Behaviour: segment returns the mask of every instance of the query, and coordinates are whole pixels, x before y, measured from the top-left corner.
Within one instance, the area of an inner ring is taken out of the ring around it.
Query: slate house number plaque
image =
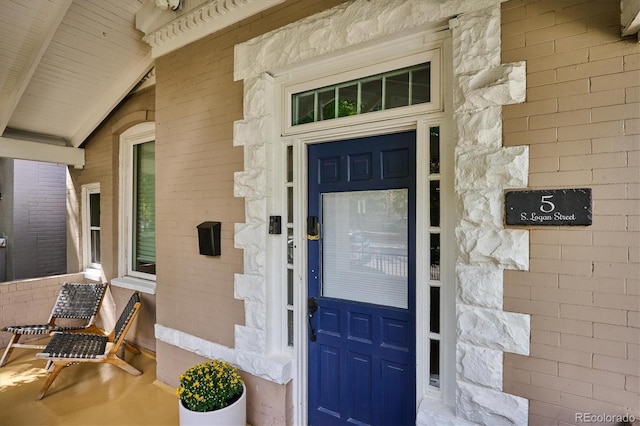
[[[579,189],[541,190],[525,191],[510,191],[505,194],[506,216],[506,225],[539,226],[587,226],[592,224],[591,188],[581,188]]]

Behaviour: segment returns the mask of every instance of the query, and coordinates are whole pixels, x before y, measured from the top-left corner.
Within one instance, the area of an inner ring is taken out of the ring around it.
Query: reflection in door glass
[[[430,270],[430,279],[436,281],[440,281],[440,234],[435,234],[431,234],[430,240],[431,244],[430,251],[431,255]]]
[[[440,389],[440,381],[439,368],[440,366],[439,357],[440,341],[436,340],[430,340],[430,366],[429,385]]]
[[[322,291],[323,296],[404,308],[408,308],[408,189],[389,190],[364,191],[322,194],[322,264],[323,268]]]
[[[434,180],[430,182],[430,225],[433,227],[440,227],[440,180]]]

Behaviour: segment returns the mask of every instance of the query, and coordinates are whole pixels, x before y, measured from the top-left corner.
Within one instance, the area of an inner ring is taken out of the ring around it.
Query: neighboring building
[[[640,49],[637,37],[621,37],[621,3],[616,0],[322,0],[185,2],[181,9],[159,11],[148,1],[136,17],[155,58],[155,83],[129,94],[84,142],[84,168],[69,168],[70,182],[70,269],[104,275],[118,304],[135,288],[144,292],[144,306],[132,338],[157,354],[157,379],[176,386],[180,372],[205,358],[224,358],[240,367],[248,387],[248,422],[254,425],[345,423],[349,417],[365,424],[576,425],[601,414],[609,425],[626,416],[640,417]],[[506,225],[505,195],[512,191],[556,190],[591,195],[566,211],[559,207],[566,194],[533,192],[534,206]],[[207,222],[220,222],[220,256],[201,255],[197,226]],[[543,224],[558,212],[566,224]],[[572,227],[571,214],[589,218]]]
[[[67,213],[66,166],[51,163],[0,158],[0,192],[2,196],[0,202],[0,236],[6,240],[6,247],[0,248],[0,281],[10,281],[20,279],[42,277],[66,273],[67,263]]]

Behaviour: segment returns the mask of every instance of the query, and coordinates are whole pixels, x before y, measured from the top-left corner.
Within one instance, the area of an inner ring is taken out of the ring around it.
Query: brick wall
[[[505,271],[504,309],[531,314],[531,352],[529,357],[505,354],[504,390],[530,399],[530,425],[576,424],[576,413],[640,414],[640,172],[639,168],[640,136],[640,48],[636,40],[620,40],[620,2],[616,0],[589,1],[549,0],[513,0],[502,5],[502,62],[527,61],[527,103],[503,107],[504,145],[530,144],[530,189],[592,187],[593,197],[593,225],[588,227],[530,228],[530,270],[526,272]]]

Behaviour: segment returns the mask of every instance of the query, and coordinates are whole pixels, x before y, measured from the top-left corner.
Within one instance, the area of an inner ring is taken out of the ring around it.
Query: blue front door
[[[308,147],[308,243],[309,347],[308,351],[309,425],[351,424],[368,425],[402,425],[415,424],[416,399],[415,324],[415,131],[312,145]]]

